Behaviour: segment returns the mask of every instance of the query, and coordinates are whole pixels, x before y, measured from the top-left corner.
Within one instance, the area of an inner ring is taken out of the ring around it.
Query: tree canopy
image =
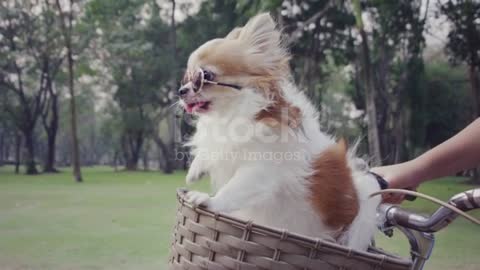
[[[28,173],[37,173],[37,163],[42,163],[44,172],[54,172],[60,166],[76,164],[75,157],[71,152],[78,152],[78,164],[114,164],[132,170],[157,167],[167,173],[187,165],[187,160],[176,160],[176,154],[189,150],[181,145],[194,130],[176,105],[175,93],[189,54],[208,39],[225,36],[234,27],[244,24],[249,18],[262,11],[270,11],[284,33],[283,40],[292,53],[291,69],[295,80],[319,109],[323,125],[350,139],[368,137],[361,142],[360,149],[379,163],[388,164],[403,161],[442,141],[459,129],[480,111],[479,77],[480,59],[480,3],[472,0],[450,1],[354,1],[233,0],[191,1],[160,0],[22,1],[6,1],[0,4],[0,163],[24,163]],[[432,30],[427,22],[436,18],[444,17],[450,28],[443,47],[427,48],[426,38]],[[432,60],[424,56],[432,50],[440,51],[440,56]]]

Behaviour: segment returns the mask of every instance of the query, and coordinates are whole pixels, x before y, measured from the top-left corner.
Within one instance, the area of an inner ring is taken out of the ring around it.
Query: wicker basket
[[[169,266],[171,270],[187,269],[192,270],[245,270],[268,269],[277,270],[320,269],[324,270],[343,269],[363,270],[372,269],[384,269],[401,270],[410,269],[412,264],[410,260],[403,259],[373,248],[367,252],[360,252],[326,241],[307,237],[246,222],[223,214],[217,214],[201,208],[195,208],[184,200],[185,190],[179,190],[177,194],[179,203],[176,224],[174,230]]]

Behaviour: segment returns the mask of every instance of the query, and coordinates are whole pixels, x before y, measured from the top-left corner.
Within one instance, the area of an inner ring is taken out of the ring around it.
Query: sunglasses
[[[241,90],[242,87],[237,85],[215,81],[214,80],[215,74],[210,71],[199,68],[198,71],[193,74],[193,76],[189,76],[194,86],[194,91],[197,92],[201,90],[205,84],[217,85],[222,86],[233,88],[237,90]]]

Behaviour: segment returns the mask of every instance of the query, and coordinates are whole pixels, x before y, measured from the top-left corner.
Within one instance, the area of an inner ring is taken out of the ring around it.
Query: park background
[[[194,131],[191,119],[176,104],[176,92],[189,54],[206,40],[223,36],[259,12],[269,11],[278,22],[293,55],[291,66],[296,82],[320,110],[320,120],[325,130],[352,143],[361,138],[359,153],[373,165],[392,164],[413,158],[450,137],[480,115],[480,0],[368,0],[305,0],[224,0],[201,1],[175,0],[2,0],[0,4],[0,269],[165,269],[175,212],[175,189],[184,185],[185,170],[188,166],[188,149],[182,145]],[[479,269],[480,261],[477,250],[480,239],[477,227],[460,219],[438,235],[437,248],[427,269]],[[458,192],[477,186],[480,182],[478,168],[472,168],[453,176],[421,186],[421,191],[445,199]],[[379,246],[408,256],[406,242],[399,237],[388,239],[380,237]],[[432,204],[417,201],[405,205],[427,214],[436,208]],[[191,187],[208,191],[208,182]]]

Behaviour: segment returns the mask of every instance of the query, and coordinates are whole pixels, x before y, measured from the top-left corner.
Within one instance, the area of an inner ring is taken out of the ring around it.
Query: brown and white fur
[[[188,200],[197,205],[201,204],[214,211],[224,212],[265,225],[287,230],[309,236],[335,240],[352,248],[365,250],[369,244],[376,229],[376,208],[379,203],[379,198],[368,199],[369,195],[380,188],[373,177],[356,167],[355,157],[348,151],[345,142],[334,139],[320,130],[318,113],[303,93],[299,91],[292,81],[289,66],[290,55],[281,43],[281,34],[269,14],[260,14],[251,19],[244,27],[235,29],[225,37],[208,41],[192,53],[188,61],[187,74],[192,74],[199,68],[211,71],[216,75],[213,80],[242,86],[241,90],[215,85],[205,85],[200,92],[193,92],[193,83],[188,81],[188,75],[183,86],[190,90],[181,100],[181,104],[191,112],[198,115],[197,130],[189,143],[194,157],[187,175],[187,184],[199,180],[203,173],[209,174],[215,191],[215,196],[193,190],[187,194]]]

